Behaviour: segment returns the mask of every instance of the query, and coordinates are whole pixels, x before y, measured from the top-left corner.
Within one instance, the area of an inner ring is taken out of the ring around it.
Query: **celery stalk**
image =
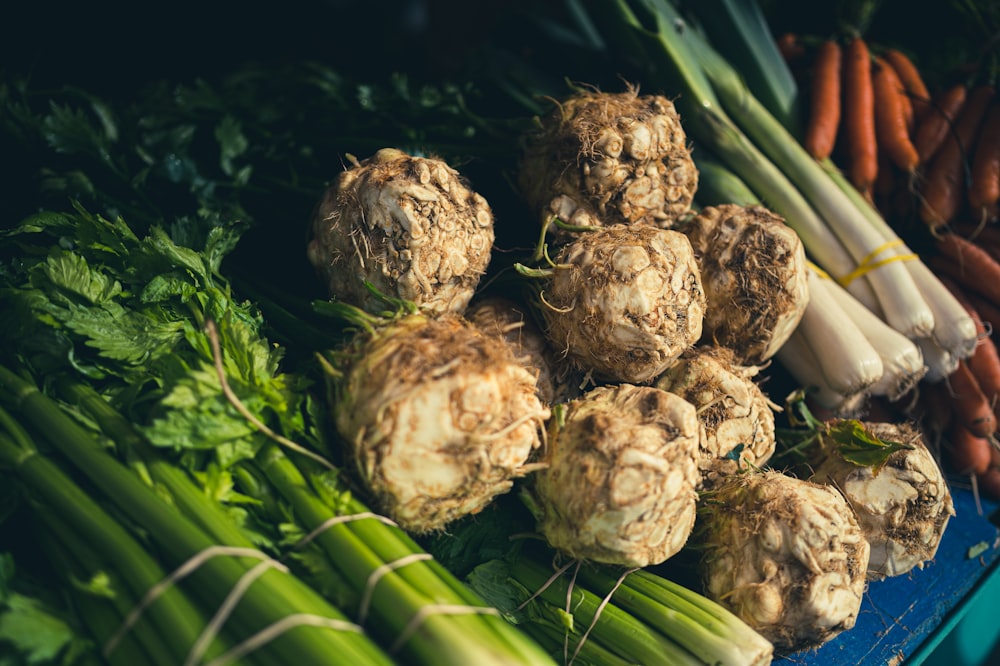
[[[214,539],[168,504],[134,474],[109,455],[90,434],[36,387],[5,367],[0,367],[0,386],[19,414],[104,492],[129,519],[144,527],[169,560],[178,565],[218,544]],[[258,577],[242,596],[225,625],[242,636],[247,636],[291,616],[306,613],[347,622],[345,615],[296,577],[273,568]],[[305,627],[299,630],[284,634],[261,648],[263,652],[290,662],[314,663],[332,652],[358,664],[390,664],[388,656],[365,636],[352,631]],[[235,588],[252,565],[244,558],[216,557],[207,560],[189,576],[200,599],[206,604],[217,604]],[[40,493],[50,491],[40,479],[36,487]]]
[[[429,617],[411,640],[400,646],[399,656],[422,663],[465,664],[472,660],[485,665],[490,655],[500,664],[516,659],[529,663],[546,664],[538,647],[500,617],[490,614],[449,615],[445,613]],[[215,502],[208,501],[181,469],[163,460],[131,425],[88,385],[63,381],[59,389],[80,405],[113,439],[140,457],[154,479],[164,484],[179,507],[221,542],[248,547],[252,545]],[[486,605],[444,569],[420,560],[387,574],[380,579],[365,623],[388,646],[425,604]],[[367,581],[375,570],[420,550],[401,530],[374,519],[341,523],[322,531],[315,540],[341,575],[337,595],[355,607],[360,601]],[[307,531],[315,528],[336,514],[312,489],[303,474],[278,445],[268,444],[258,454],[257,461],[263,473],[283,500],[288,503]],[[358,500],[348,500],[346,514],[369,512]]]
[[[773,647],[769,641],[721,605],[674,582],[641,570],[630,573],[615,591],[612,598],[621,608],[634,614],[673,639],[706,663],[721,664],[769,664],[772,658]],[[605,594],[612,590],[615,580],[601,568],[581,568],[581,579],[599,594]]]
[[[0,432],[0,459],[13,469],[14,475],[47,510],[53,511],[84,540],[102,551],[105,559],[113,564],[117,572],[127,583],[129,597],[137,603],[146,592],[165,578],[166,573],[145,550],[142,545],[89,496],[57,465],[36,451],[19,448],[8,435]],[[181,663],[207,621],[207,616],[176,587],[171,587],[160,596],[157,602],[148,608],[146,621],[153,623],[163,632],[171,637],[169,659],[176,663]]]

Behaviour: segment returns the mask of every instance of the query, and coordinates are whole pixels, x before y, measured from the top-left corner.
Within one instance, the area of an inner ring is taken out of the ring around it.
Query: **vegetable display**
[[[958,47],[961,64],[884,24],[890,4],[840,2],[820,25],[762,3],[727,0],[569,0],[535,7],[505,5],[462,35],[472,58],[448,51],[437,9],[381,52],[407,54],[382,82],[375,57],[338,71],[335,54],[252,63],[189,81],[151,79],[143,89],[99,92],[15,74],[0,83],[0,148],[19,165],[0,218],[0,660],[11,666],[302,664],[747,665],[834,659],[870,639],[872,656],[898,625],[908,633],[891,658],[902,661],[995,567],[996,543],[961,544],[1000,498],[1000,356],[992,331],[1000,322],[1000,142],[992,44]],[[946,582],[911,604],[938,614],[924,619],[875,601],[927,579]],[[1000,12],[966,10],[973,24],[1000,27]]]

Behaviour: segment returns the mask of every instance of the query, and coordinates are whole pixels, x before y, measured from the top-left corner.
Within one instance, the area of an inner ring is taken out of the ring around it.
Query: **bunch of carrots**
[[[778,44],[809,96],[803,130],[803,145],[817,160],[834,162],[914,247],[920,247],[922,258],[967,310],[979,329],[979,341],[972,357],[958,360],[956,369],[942,382],[920,382],[918,402],[926,426],[939,440],[942,460],[954,473],[968,477],[982,494],[1000,500],[1000,354],[992,332],[1000,326],[1000,98],[991,81],[958,82],[930,92],[915,62],[900,49],[870,45],[861,37],[804,39],[789,33],[779,38]]]
[[[965,216],[981,222],[996,222],[1000,213],[1000,99],[992,79],[965,79],[930,92],[913,60],[901,49],[869,44],[859,33],[841,39],[833,37],[807,40],[788,33],[778,40],[782,51],[802,81],[809,96],[803,138],[804,147],[818,160],[834,159],[856,187],[878,206],[885,216],[915,216],[936,231]]]
[[[934,237],[933,248],[923,259],[964,306],[978,328],[978,342],[972,357],[959,360],[956,370],[942,382],[921,384],[920,399],[926,425],[940,435],[941,453],[954,472],[973,479],[980,492],[1000,500],[1000,432],[997,425],[1000,420],[1000,354],[992,334],[1000,325],[1000,225],[985,226],[968,222],[962,223]]]

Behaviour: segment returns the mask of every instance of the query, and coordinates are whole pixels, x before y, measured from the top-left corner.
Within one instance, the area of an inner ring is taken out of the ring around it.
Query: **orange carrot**
[[[992,330],[1000,330],[1000,306],[990,301],[981,295],[969,289],[965,289],[965,296],[977,311],[984,324]]]
[[[966,85],[958,83],[936,95],[914,130],[913,141],[920,157],[921,164],[927,163],[936,153],[951,130],[952,126],[968,96],[968,89]]]
[[[785,32],[776,40],[779,51],[787,63],[792,63],[798,60],[804,56],[806,51],[797,34],[793,32]]]
[[[842,97],[842,130],[844,134],[848,176],[856,188],[870,198],[878,167],[871,57],[866,41],[859,35],[855,35],[844,48],[843,58]]]
[[[996,430],[996,418],[993,412],[992,405],[983,392],[970,369],[966,360],[959,360],[958,368],[946,378],[951,391],[956,420],[973,434],[979,437],[988,437],[994,434]]]
[[[973,143],[979,131],[994,94],[993,85],[981,84],[972,88],[954,123],[954,135],[947,137],[928,165],[921,193],[920,218],[933,229],[946,224],[955,219],[966,200],[966,168]]]
[[[991,465],[988,469],[981,474],[977,475],[977,486],[980,493],[985,496],[993,500],[1000,500],[1000,467]]]
[[[894,48],[889,48],[884,52],[883,57],[894,69],[910,102],[913,122],[918,122],[926,111],[930,100],[930,94],[919,70],[911,59],[903,52]]]
[[[975,146],[969,181],[968,201],[976,220],[988,220],[989,211],[1000,202],[1000,101],[993,100],[984,120]]]
[[[957,422],[953,422],[943,446],[943,452],[947,462],[954,471],[960,474],[972,474],[979,475],[983,474],[989,469],[991,460],[990,450],[991,446],[990,440],[984,437],[978,436]]]
[[[811,74],[810,94],[810,109],[803,143],[807,151],[816,159],[823,160],[830,156],[834,148],[841,115],[841,71],[842,49],[834,39],[827,39],[818,46]]]
[[[998,417],[1000,398],[1000,354],[992,337],[993,327],[985,322],[964,290],[948,277],[939,277],[941,281],[964,308],[974,323],[977,335],[977,343],[972,355],[965,362],[986,398],[994,408],[994,418]]]
[[[985,249],[974,242],[955,233],[945,233],[935,238],[935,244],[938,254],[926,257],[927,264],[938,274],[949,276],[965,289],[980,294],[996,304],[1000,304],[1000,263],[991,256]]]
[[[903,87],[894,69],[882,58],[876,56],[872,77],[875,105],[875,119],[876,133],[879,149],[883,149],[890,161],[904,171],[910,174],[915,172],[919,162],[919,157],[910,137],[906,109],[903,104],[906,100],[902,93]]]

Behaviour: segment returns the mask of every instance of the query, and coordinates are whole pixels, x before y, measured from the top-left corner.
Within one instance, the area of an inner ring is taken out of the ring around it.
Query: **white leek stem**
[[[821,279],[820,284],[858,326],[882,358],[883,366],[883,375],[871,388],[871,394],[887,397],[891,401],[896,401],[912,389],[928,372],[920,348],[909,338],[894,329],[835,282],[829,279]]]
[[[831,389],[843,395],[851,395],[868,389],[881,379],[884,369],[881,356],[858,326],[830,294],[823,283],[827,281],[810,268],[809,273],[810,300],[797,329],[808,342],[816,356],[822,373]]]
[[[811,398],[819,407],[829,410],[838,417],[851,417],[857,415],[866,403],[869,396],[868,391],[861,391],[853,395],[847,396],[832,389],[821,372],[818,358],[810,343],[797,328],[774,356],[803,389],[807,390]]]
[[[961,304],[924,262],[918,259],[902,261],[933,313],[934,325],[929,337],[955,358],[968,358],[973,352],[978,341],[975,323]],[[852,200],[871,225],[880,233],[885,242],[895,244],[895,256],[916,256],[900,239],[896,232],[873,206],[853,187],[840,170],[828,160],[822,164],[833,180]]]
[[[929,368],[924,380],[934,383],[943,380],[957,370],[959,365],[959,359],[930,337],[920,338],[914,341],[920,348],[924,358],[924,363]]]

